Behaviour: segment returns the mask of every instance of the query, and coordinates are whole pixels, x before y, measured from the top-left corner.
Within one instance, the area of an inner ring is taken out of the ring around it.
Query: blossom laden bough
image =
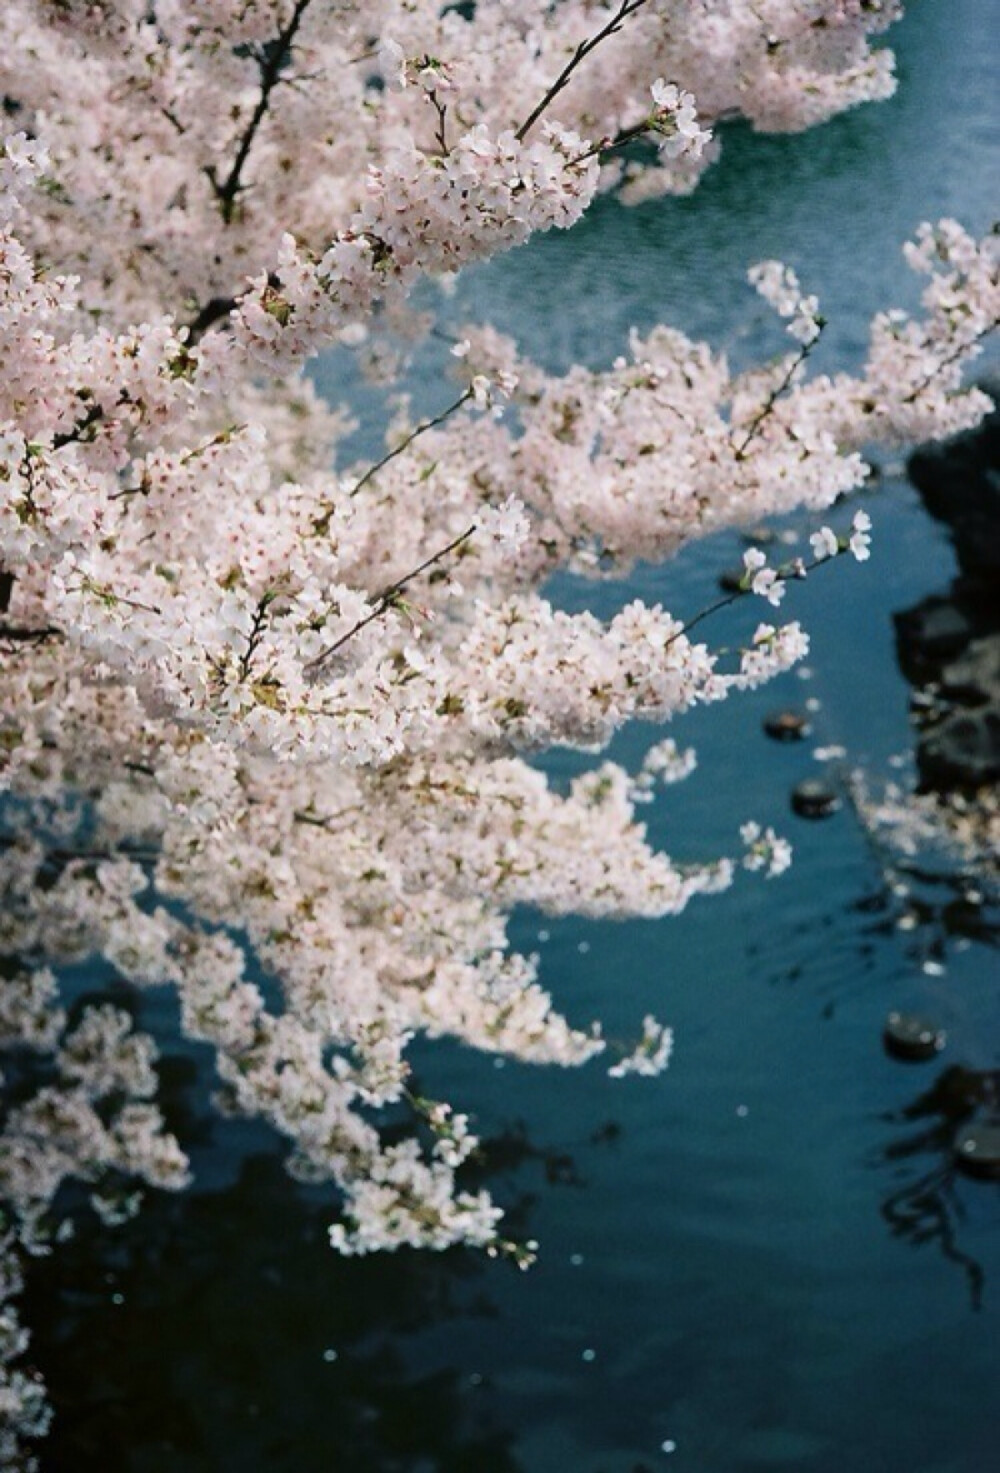
[[[467,325],[448,359],[459,386],[427,420],[397,410],[381,458],[359,463],[350,450],[351,413],[322,403],[302,371],[329,344],[378,343],[382,322],[402,323],[414,287],[578,221],[602,189],[626,201],[691,190],[718,152],[725,119],[788,132],[892,91],[891,53],[870,43],[899,10],[890,4],[566,0],[558,6],[322,5],[313,0],[8,1],[0,14],[0,79],[11,124],[0,148],[0,792],[0,1040],[29,1072],[0,1123],[2,1403],[11,1416],[0,1458],[31,1465],[24,1443],[45,1431],[44,1395],[16,1363],[26,1342],[13,1310],[24,1257],[59,1240],[59,1188],[75,1176],[105,1224],[127,1219],[145,1188],[184,1186],[188,1163],[156,1106],[157,1050],[120,1008],[98,1005],[68,1021],[59,968],[99,958],[131,987],[173,986],[185,1034],[211,1047],[228,1109],[265,1118],[290,1141],[292,1174],[328,1186],[342,1213],[330,1239],[344,1253],[469,1243],[528,1262],[534,1250],[505,1242],[498,1206],[462,1174],[476,1139],[464,1115],[411,1095],[407,1046],[421,1032],[540,1064],[581,1065],[606,1051],[601,1031],[556,1011],[534,959],[511,950],[506,920],[517,904],[555,915],[666,917],[730,884],[741,861],[725,855],[685,867],[652,847],[636,808],[693,768],[694,755],[658,735],[636,774],[605,760],[558,792],[526,758],[554,742],[593,752],[636,717],[656,724],[772,679],[809,648],[799,624],[760,624],[728,662],[670,609],[634,601],[608,620],[558,609],[544,591],[553,572],[618,577],[640,558],[665,558],[695,538],[803,505],[820,513],[865,482],[862,448],[875,439],[928,438],[973,424],[988,402],[960,378],[1000,313],[995,239],[976,243],[953,221],[922,229],[908,257],[928,278],[920,315],[881,314],[856,373],[809,377],[820,308],[786,267],[768,261],[751,276],[795,341],[777,361],[734,373],[722,355],[665,326],[637,335],[609,369],[547,374],[493,327]],[[610,1072],[652,1074],[666,1066],[673,1035],[647,1016],[637,1045]],[[750,552],[745,589],[776,605],[810,564],[769,565]],[[783,839],[751,823],[743,829],[743,868],[777,875],[790,858]],[[868,555],[870,523],[858,512],[847,538],[825,527],[811,539],[814,560]],[[387,1107],[412,1114],[410,1137],[388,1141],[378,1113]]]

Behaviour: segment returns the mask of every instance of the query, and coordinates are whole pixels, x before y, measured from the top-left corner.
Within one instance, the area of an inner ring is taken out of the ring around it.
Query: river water
[[[415,1054],[423,1087],[472,1110],[490,1148],[490,1182],[519,1232],[541,1241],[540,1263],[527,1274],[462,1253],[340,1262],[324,1247],[329,1204],[283,1177],[278,1144],[256,1127],[218,1122],[208,1109],[197,1049],[169,1057],[166,1073],[200,1182],[183,1200],[160,1200],[109,1244],[80,1237],[39,1273],[31,1300],[37,1358],[51,1384],[58,1418],[43,1467],[133,1473],[729,1473],[990,1473],[1000,1462],[1000,1190],[950,1169],[950,1127],[932,1112],[903,1117],[951,1063],[982,1071],[1000,1067],[997,932],[951,924],[952,884],[923,888],[909,930],[895,924],[909,902],[887,892],[883,862],[848,809],[818,824],[791,815],[789,788],[820,771],[811,743],[778,746],[762,735],[761,718],[773,708],[815,699],[817,742],[839,745],[877,779],[912,749],[907,686],[896,666],[891,614],[945,588],[955,571],[949,542],[893,466],[864,499],[876,525],[872,563],[837,567],[793,590],[794,612],[814,634],[809,675],[685,719],[675,735],[699,749],[700,771],[649,809],[651,835],[681,859],[731,851],[742,818],[771,823],[795,842],[795,866],[776,882],[746,877],[731,891],[665,923],[599,924],[516,916],[515,943],[541,954],[543,981],[575,1021],[603,1018],[609,1037],[629,1037],[646,1010],[674,1024],[677,1054],[661,1079],[610,1081],[598,1065],[577,1073],[533,1070],[437,1044]],[[898,98],[796,138],[762,138],[730,129],[721,159],[693,198],[626,210],[604,201],[571,236],[552,235],[460,282],[448,313],[491,318],[548,367],[611,361],[631,326],[667,320],[740,354],[763,343],[763,317],[743,278],[748,263],[772,255],[794,264],[828,316],[824,366],[856,363],[871,311],[916,296],[897,249],[921,220],[947,214],[984,229],[997,179],[996,12],[989,0],[924,0],[892,35],[902,70]],[[740,539],[725,535],[617,585],[557,588],[565,604],[609,611],[639,593],[688,616],[713,598],[718,570],[739,561]],[[880,1031],[890,1008],[920,1010],[948,1029],[948,1048],[934,1063],[904,1064],[884,1054]],[[633,764],[657,734],[646,728],[622,734],[613,754]],[[332,359],[318,374],[331,383],[344,369]]]

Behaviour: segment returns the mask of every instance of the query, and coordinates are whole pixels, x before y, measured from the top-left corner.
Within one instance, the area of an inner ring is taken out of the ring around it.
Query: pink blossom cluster
[[[717,530],[802,505],[819,511],[864,482],[867,443],[944,434],[975,422],[989,402],[960,379],[1000,312],[996,252],[949,222],[924,229],[908,255],[928,279],[921,315],[882,314],[856,374],[810,375],[820,307],[779,262],[750,274],[795,340],[775,361],[734,373],[723,355],[665,326],[638,336],[610,369],[547,374],[493,327],[468,326],[450,362],[460,390],[451,408],[422,425],[399,413],[374,466],[347,454],[349,408],[322,404],[303,372],[312,354],[398,320],[413,286],[576,222],[600,189],[627,199],[691,188],[719,148],[712,127],[739,113],[760,128],[794,130],[892,90],[891,55],[870,42],[899,11],[891,0],[566,0],[558,6],[387,0],[352,8],[295,0],[9,0],[0,14],[0,81],[10,117],[0,159],[0,1043],[35,1082],[0,1118],[0,1400],[15,1446],[44,1430],[44,1400],[17,1363],[25,1344],[14,1309],[23,1258],[59,1239],[59,1187],[79,1179],[109,1225],[135,1209],[137,1187],[181,1187],[188,1164],[156,1107],[156,1048],[119,1008],[97,1005],[69,1026],[58,968],[98,957],[137,989],[168,982],[178,993],[184,1033],[213,1047],[225,1109],[265,1117],[289,1140],[294,1174],[329,1186],[342,1214],[330,1237],[342,1252],[470,1243],[505,1251],[496,1204],[461,1175],[476,1138],[464,1115],[410,1095],[407,1045],[420,1032],[538,1063],[580,1064],[607,1050],[599,1028],[562,1017],[540,981],[538,959],[511,950],[506,920],[519,903],[556,915],[665,917],[730,884],[737,866],[777,874],[789,848],[772,830],[743,825],[744,854],[684,866],[652,847],[636,809],[695,765],[672,739],[657,739],[637,774],[604,760],[560,792],[526,758],[555,743],[595,752],[633,718],[659,723],[786,671],[809,647],[800,625],[762,623],[725,657],[668,609],[633,601],[608,620],[558,609],[544,591],[554,571],[606,578]],[[671,1031],[647,1016],[636,1049],[610,1065],[615,1075],[658,1073],[672,1050]],[[773,568],[752,552],[745,582],[774,606],[806,565]],[[868,554],[868,521],[859,513],[847,538],[816,532],[814,558]],[[377,1122],[386,1104],[413,1110],[412,1135],[387,1144]]]
[[[693,187],[717,148],[701,142],[714,123],[740,114],[763,130],[797,130],[894,90],[892,53],[871,43],[901,11],[898,0],[568,0],[555,7],[490,1],[466,8],[400,0],[372,0],[359,7],[321,5],[318,0],[101,0],[7,0],[0,13],[0,91],[19,105],[18,125],[42,118],[52,169],[29,245],[86,279],[87,306],[121,323],[169,306],[179,314],[242,294],[246,277],[273,270],[288,233],[325,281],[333,275],[341,312],[364,312],[366,294],[413,263],[394,259],[392,240],[424,245],[421,270],[451,269],[493,229],[511,243],[534,215],[573,219],[595,185],[590,165],[568,167],[565,147],[573,136],[610,145],[649,121],[651,88],[664,98],[646,156],[605,154],[601,187],[626,184],[626,199]],[[606,30],[541,116],[556,131],[546,144],[539,123],[524,127],[582,46]],[[449,218],[469,227],[468,244],[446,233]]]

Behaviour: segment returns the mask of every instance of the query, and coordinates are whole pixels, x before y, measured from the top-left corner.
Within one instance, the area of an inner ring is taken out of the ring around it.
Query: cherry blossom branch
[[[272,92],[277,85],[294,40],[311,0],[298,0],[288,23],[275,39],[257,57],[261,78],[260,96],[238,146],[236,155],[225,181],[220,183],[214,166],[209,165],[204,171],[216,196],[224,222],[230,224],[234,214],[236,198],[243,188],[241,175],[258,131],[267,113]]]
[[[1000,318],[994,318],[972,338],[962,343],[936,365],[911,391],[902,402],[908,404],[913,403],[925,389],[931,386],[938,375],[945,369],[961,359],[973,346],[986,338],[1000,326]]]
[[[400,596],[416,578],[441,561],[468,541],[478,528],[474,522],[461,534],[377,595],[373,608],[350,629],[305,665],[305,673],[315,675],[331,656],[366,626],[383,615],[398,602]]]
[[[678,628],[666,642],[664,648],[668,648],[679,638],[687,635],[698,625],[720,611],[752,594],[749,578],[747,575],[746,585],[706,607]],[[796,570],[795,576],[803,576],[819,564],[815,562],[809,565],[803,564],[801,570]],[[779,577],[785,569],[778,570]]]
[[[566,86],[580,63],[604,40],[621,29],[621,23],[645,4],[647,0],[621,0],[617,11],[601,30],[579,44],[570,60],[533,110],[516,131],[517,142],[523,142],[525,137],[544,112]]]
[[[740,461],[744,459],[746,451],[759,432],[762,426],[770,416],[778,400],[790,386],[797,371],[809,356],[813,343],[807,343],[794,355],[788,368],[780,382],[770,393],[749,427],[743,440],[734,450],[735,460]]]
[[[741,586],[733,592],[709,605],[682,625],[666,642],[664,647],[667,648],[682,636],[687,636],[691,630],[714,614],[750,595],[756,595],[753,586],[754,571],[749,566],[741,579]],[[837,550],[819,554],[808,563],[799,557],[774,569],[776,582],[792,578],[801,579],[821,565],[831,563],[838,557],[850,552],[858,556],[848,539],[837,539]]]
[[[605,154],[621,148],[650,132],[650,121],[646,118],[642,122],[620,132],[613,138],[604,138],[585,151],[568,161],[567,168],[571,168],[585,162],[593,156]]]
[[[470,387],[455,401],[436,416],[421,422],[395,447],[369,468],[357,482],[350,493],[351,497],[355,496],[383,467],[403,452],[420,436],[427,431],[443,423],[474,396],[474,390]]]
[[[0,622],[0,640],[4,640],[16,642],[41,643],[49,639],[58,639],[63,637],[62,631],[54,626],[29,627],[10,625]]]

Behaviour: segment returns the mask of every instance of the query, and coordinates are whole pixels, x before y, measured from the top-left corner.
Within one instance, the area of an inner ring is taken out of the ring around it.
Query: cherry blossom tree
[[[666,609],[634,602],[609,621],[557,609],[543,591],[555,570],[603,579],[714,531],[803,505],[819,512],[864,483],[866,444],[946,435],[977,422],[989,402],[961,380],[1000,307],[996,252],[949,221],[923,228],[906,255],[928,281],[918,319],[889,310],[873,320],[867,359],[852,376],[810,374],[820,306],[780,262],[756,264],[750,281],[784,321],[792,343],[775,361],[732,373],[723,355],[662,325],[607,369],[549,375],[495,329],[471,325],[453,345],[445,409],[424,422],[396,413],[376,463],[351,460],[349,407],[321,401],[303,370],[322,349],[422,328],[407,301],[415,286],[577,222],[600,191],[630,202],[691,191],[719,151],[719,123],[740,116],[762,131],[795,131],[893,91],[892,53],[876,39],[901,11],[895,0],[475,0],[339,0],[6,0],[0,22],[0,787],[0,1035],[7,1062],[1,1149],[0,1403],[10,1425],[0,1455],[10,1466],[47,1424],[42,1386],[19,1366],[27,1340],[15,1314],[24,1261],[72,1228],[75,1181],[109,1225],[136,1209],[139,1185],[183,1187],[189,1164],[156,1105],[156,1045],[111,1005],[69,1016],[58,967],[100,956],[131,984],[176,987],[184,1033],[213,1047],[225,1108],[264,1117],[290,1140],[292,1175],[332,1185],[339,1212],[330,1241],[343,1252],[468,1243],[524,1260],[487,1193],[464,1188],[461,1167],[476,1144],[467,1117],[410,1091],[405,1048],[419,1032],[542,1063],[579,1064],[605,1049],[599,1027],[574,1028],[552,1008],[531,959],[509,948],[506,917],[522,901],[554,914],[665,916],[731,883],[737,864],[775,874],[789,861],[785,842],[747,820],[742,855],[686,867],[651,849],[637,811],[659,783],[685,776],[693,759],[669,738],[654,744],[638,774],[604,761],[557,793],[528,756],[555,743],[597,752],[627,720],[656,721],[762,683],[803,656],[808,641],[797,623],[761,622],[728,662]],[[848,532],[817,531],[812,562],[776,567],[748,552],[743,590],[777,608],[789,581],[843,552],[867,558],[869,521],[861,512]],[[646,1017],[635,1052],[610,1063],[612,1074],[658,1072],[670,1057],[670,1029]],[[386,1106],[411,1112],[411,1135],[388,1145],[378,1120]]]

